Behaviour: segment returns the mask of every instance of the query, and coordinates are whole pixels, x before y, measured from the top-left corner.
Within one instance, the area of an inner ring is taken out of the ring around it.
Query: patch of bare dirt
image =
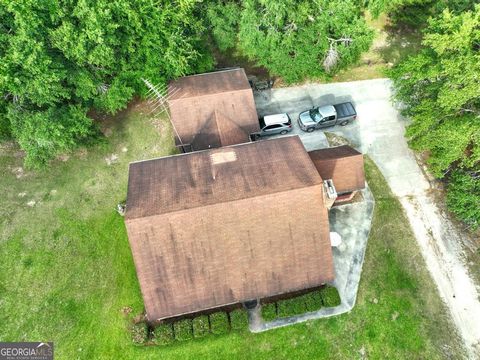
[[[127,316],[132,313],[133,309],[131,307],[127,306],[121,309],[122,314],[126,316]]]
[[[88,154],[88,152],[87,148],[83,147],[81,147],[76,151],[76,155],[81,159],[83,160],[87,158]]]
[[[16,146],[15,142],[11,141],[5,141],[0,143],[0,155],[7,155],[11,153],[17,146]]]
[[[57,159],[63,162],[66,162],[70,159],[70,155],[66,154],[61,154],[57,156]]]
[[[116,154],[111,154],[110,156],[106,157],[105,156],[105,160],[107,164],[108,166],[109,164],[109,166],[118,162],[118,155]]]
[[[164,132],[168,126],[166,123],[168,120],[167,118],[160,116],[156,116],[151,118],[151,122],[154,127],[160,134]]]
[[[106,137],[110,137],[113,133],[113,129],[110,127],[105,127],[101,130],[103,134]]]
[[[353,146],[351,142],[349,140],[342,136],[329,132],[324,132],[325,135],[330,146],[331,147],[333,147],[345,145]]]
[[[11,171],[16,177],[18,179],[22,178],[25,174],[23,167],[13,167]]]

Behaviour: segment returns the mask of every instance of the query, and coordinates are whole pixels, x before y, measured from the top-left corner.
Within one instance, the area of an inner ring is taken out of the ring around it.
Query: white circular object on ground
[[[336,232],[330,232],[331,246],[334,247],[338,247],[342,242],[341,236]]]

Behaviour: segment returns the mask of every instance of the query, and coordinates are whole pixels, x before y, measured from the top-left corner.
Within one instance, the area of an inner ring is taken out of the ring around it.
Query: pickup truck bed
[[[346,103],[336,104],[338,105],[333,105],[337,113],[337,119],[339,119],[356,115],[356,113],[355,109],[352,104],[353,103],[347,102]]]

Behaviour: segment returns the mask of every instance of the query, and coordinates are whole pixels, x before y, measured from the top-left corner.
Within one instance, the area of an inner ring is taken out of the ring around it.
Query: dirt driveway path
[[[341,127],[330,128],[326,130],[346,137],[357,147],[372,158],[383,173],[393,192],[400,200],[405,210],[430,273],[438,288],[441,296],[450,310],[452,318],[456,325],[471,358],[480,358],[480,305],[477,288],[468,273],[461,246],[462,236],[442,214],[429,191],[430,184],[418,165],[404,138],[405,121],[391,103],[390,99],[391,95],[390,82],[386,79],[371,80],[345,83],[321,84],[312,84],[298,87],[275,89],[270,92],[256,94],[255,98],[259,115],[288,112],[295,121],[293,133],[299,134],[307,150],[325,147],[325,138],[321,131],[310,133],[301,132],[296,123],[298,113],[315,105],[331,104],[351,100],[357,108],[358,116],[356,123]]]

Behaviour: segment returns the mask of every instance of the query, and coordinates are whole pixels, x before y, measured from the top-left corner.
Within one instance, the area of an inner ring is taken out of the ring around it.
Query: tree
[[[466,171],[462,169],[457,169],[452,172],[447,189],[447,205],[454,213],[466,223],[476,230],[480,225],[480,171]]]
[[[232,48],[236,45],[239,19],[239,15],[241,12],[241,7],[237,2],[231,1],[225,2],[211,2],[207,7],[207,11],[206,11],[208,22],[209,22],[212,36],[220,51],[225,51]]]
[[[411,146],[414,150],[427,152],[429,168],[435,176],[450,181],[449,186],[448,203],[453,211],[470,224],[475,227],[480,225],[480,214],[478,210],[480,171],[480,87],[478,81],[480,70],[480,4],[474,10],[455,15],[446,10],[437,18],[430,21],[423,40],[424,49],[418,54],[395,66],[390,72],[394,85],[396,99],[404,105],[403,113],[413,120],[406,131]],[[460,199],[460,195],[470,199]]]
[[[0,88],[3,99],[0,105],[0,135],[12,135],[27,153],[26,165],[37,166],[43,164],[59,152],[69,149],[93,133],[92,121],[86,115],[90,108],[113,113],[125,107],[133,95],[143,92],[142,77],[158,82],[190,73],[204,70],[212,66],[212,60],[203,47],[204,25],[198,12],[196,0],[187,0],[179,2],[159,1],[124,0],[36,1],[32,0],[16,1],[0,0]]]
[[[214,36],[220,49],[230,48],[236,45],[243,55],[268,69],[271,74],[280,76],[287,82],[295,82],[310,78],[324,78],[336,71],[358,60],[362,52],[368,49],[373,38],[373,31],[368,28],[361,12],[361,8],[352,0],[341,0],[329,1],[325,0],[303,1],[285,0],[281,1],[265,0],[243,0],[240,4],[235,2],[219,3],[210,7],[209,16]],[[226,28],[235,30],[219,32],[219,25],[221,29]],[[222,35],[219,42],[217,33],[229,34],[228,36]],[[223,16],[226,11],[230,16]]]
[[[414,7],[418,8],[428,4],[429,7],[434,0],[365,0],[366,6],[375,17],[376,17],[382,13],[386,13],[388,14],[398,10],[402,8],[404,9],[408,7]]]
[[[366,6],[375,17],[382,13],[387,13],[391,21],[395,24],[409,25],[415,27],[426,25],[428,18],[440,15],[447,8],[456,13],[460,13],[473,8],[477,1],[473,0],[366,0]]]

